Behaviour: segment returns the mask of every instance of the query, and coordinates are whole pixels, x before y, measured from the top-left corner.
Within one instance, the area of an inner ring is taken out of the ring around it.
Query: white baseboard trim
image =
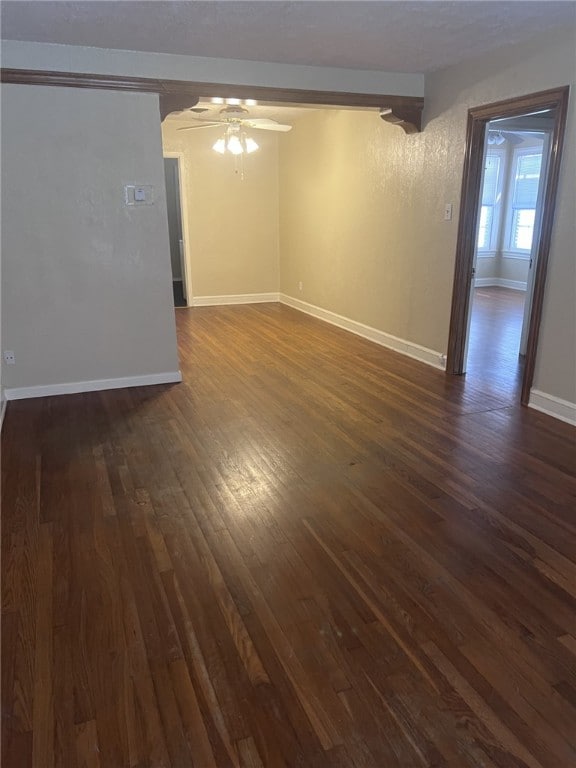
[[[114,389],[182,382],[182,376],[180,371],[162,373],[109,379],[62,383],[40,386],[8,388],[4,392],[6,400],[16,400],[49,396],[81,393]]]
[[[501,278],[496,278],[486,277],[484,278],[476,278],[475,283],[475,287],[506,287],[514,290],[525,291],[527,290],[527,282],[517,281]]]
[[[565,422],[576,426],[576,404],[559,398],[537,390],[531,390],[529,401],[529,407],[541,412],[547,414]]]
[[[259,294],[247,294],[231,295],[209,296],[197,296],[192,298],[192,306],[209,306],[226,305],[245,304],[260,303],[279,302],[279,293],[261,293]]]
[[[445,370],[445,356],[441,353],[409,341],[404,340],[382,331],[316,306],[284,294],[280,294],[280,302],[305,313],[360,336],[392,350],[399,352],[407,356],[425,363],[440,370]]]
[[[4,397],[1,403],[0,408],[0,431],[1,433],[4,418],[7,406],[7,401],[6,397]]]

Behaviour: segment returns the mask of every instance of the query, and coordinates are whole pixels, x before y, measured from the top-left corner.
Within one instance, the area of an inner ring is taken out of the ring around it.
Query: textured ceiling
[[[310,1],[302,2],[218,2],[175,2],[93,2],[5,1],[1,3],[2,38],[53,43],[209,57],[386,71],[427,72],[451,65],[509,44],[527,41],[544,29],[574,23],[576,18],[576,2],[474,1],[446,2],[442,0],[355,2]]]

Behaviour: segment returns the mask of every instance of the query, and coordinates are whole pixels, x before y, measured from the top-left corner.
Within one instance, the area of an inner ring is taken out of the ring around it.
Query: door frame
[[[182,241],[184,272],[183,277],[185,284],[186,303],[187,307],[193,306],[192,285],[190,275],[190,265],[188,245],[191,241],[189,237],[188,218],[186,214],[188,210],[188,204],[185,185],[182,178],[182,170],[184,154],[182,151],[163,151],[163,158],[167,158],[176,159],[178,164],[178,174],[180,215],[182,231]]]
[[[521,405],[528,405],[534,373],[539,332],[541,321],[545,286],[566,122],[569,93],[569,85],[468,109],[468,116],[459,218],[446,370],[447,374],[462,375],[465,365],[465,353],[468,315],[471,309],[469,285],[473,275],[474,257],[481,190],[486,125],[493,120],[523,115],[546,109],[555,109],[555,120],[550,142],[548,161],[548,169],[542,203],[543,207],[531,312],[521,394]]]

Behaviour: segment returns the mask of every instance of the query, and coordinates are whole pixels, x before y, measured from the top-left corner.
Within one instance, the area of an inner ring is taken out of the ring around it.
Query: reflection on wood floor
[[[482,387],[486,393],[510,404],[519,402],[523,368],[523,358],[519,358],[519,351],[526,292],[498,287],[475,288],[470,331],[468,361],[466,378],[471,385]]]
[[[149,387],[11,402],[3,426],[2,683],[3,768],[297,768],[574,768],[576,761],[576,554],[574,430],[566,424],[521,407],[497,407],[497,400],[461,377],[453,377],[278,304],[184,309],[176,311],[184,383]]]

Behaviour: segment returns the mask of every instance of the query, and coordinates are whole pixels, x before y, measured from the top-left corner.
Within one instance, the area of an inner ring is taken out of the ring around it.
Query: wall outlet
[[[9,351],[5,350],[3,354],[4,360],[7,365],[14,365],[15,363],[15,354],[13,351]]]
[[[298,285],[298,289],[301,293],[303,289],[303,282],[301,281],[299,281]]]

